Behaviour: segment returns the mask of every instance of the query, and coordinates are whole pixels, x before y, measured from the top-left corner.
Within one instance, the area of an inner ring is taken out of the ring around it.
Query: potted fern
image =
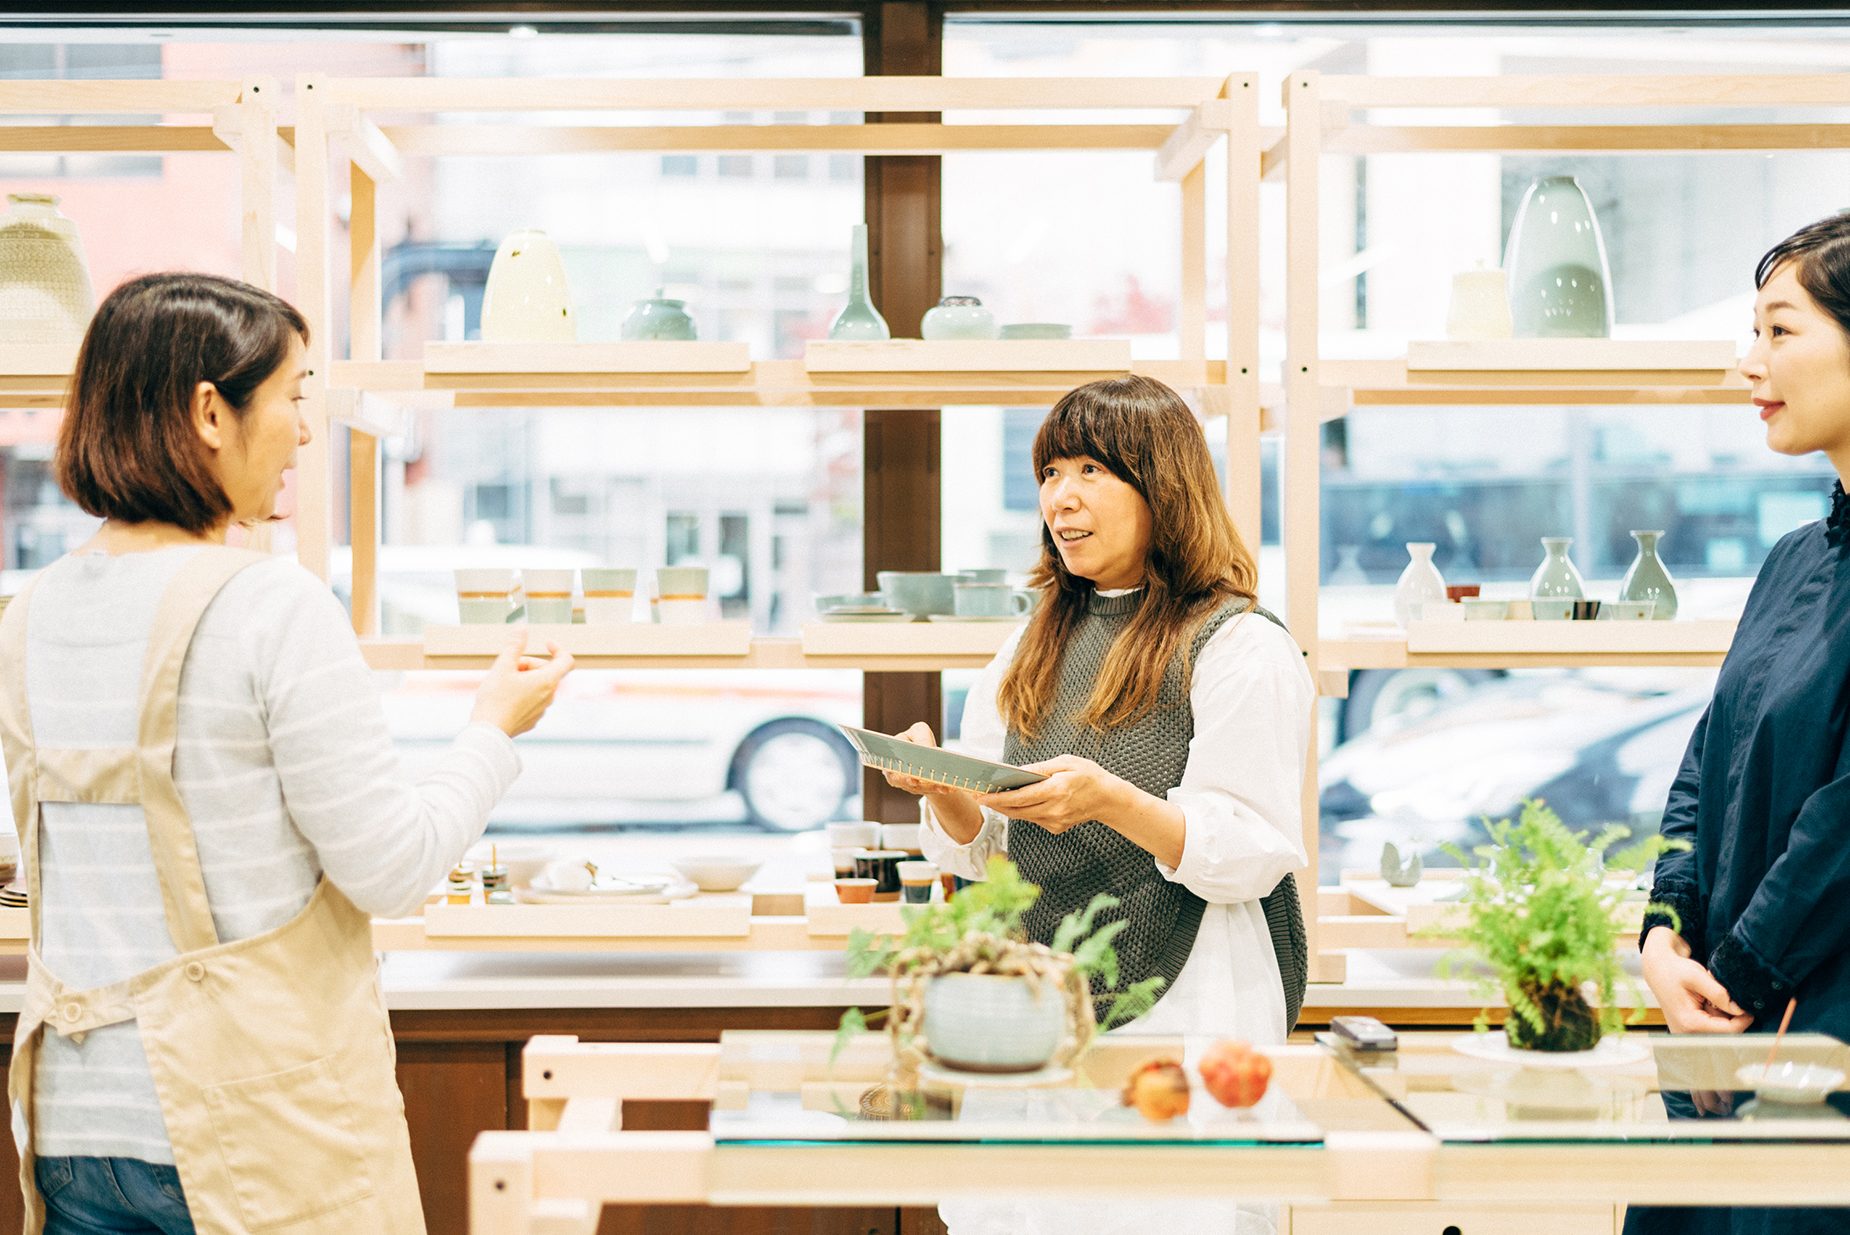
[[[947,1067],[994,1072],[1023,1072],[1069,1063],[1087,1047],[1095,1032],[1133,1019],[1152,1007],[1163,980],[1155,976],[1118,991],[1118,960],[1111,941],[1127,924],[1124,920],[1098,925],[1098,916],[1118,904],[1117,898],[1099,893],[1082,912],[1066,916],[1049,946],[1026,940],[1021,919],[1041,893],[1007,859],[995,858],[988,864],[986,880],[966,886],[950,901],[903,910],[904,931],[896,937],[855,930],[848,944],[849,972],[855,978],[887,973],[892,991],[889,1008],[871,1018],[885,1017],[898,1070],[909,1073],[925,1058]],[[870,1016],[852,1007],[842,1017],[837,1043],[868,1028]],[[1098,1017],[1091,988],[1094,976],[1107,991],[1105,1016]]]
[[[1611,825],[1588,844],[1540,800],[1525,801],[1518,820],[1484,821],[1490,841],[1468,855],[1456,845],[1444,846],[1465,868],[1462,926],[1447,924],[1443,932],[1461,937],[1467,949],[1441,959],[1441,974],[1468,973],[1481,997],[1492,998],[1500,989],[1510,1009],[1504,1028],[1510,1048],[1549,1052],[1583,1051],[1595,1048],[1603,1037],[1643,1018],[1637,983],[1625,975],[1614,947],[1615,916],[1626,896],[1626,885],[1606,882],[1607,851],[1631,834],[1624,826]],[[1688,845],[1653,835],[1610,857],[1612,869],[1638,871],[1662,854]],[[1488,1028],[1488,1011],[1479,1012],[1476,1028]],[[1621,989],[1632,1007],[1621,1007]]]

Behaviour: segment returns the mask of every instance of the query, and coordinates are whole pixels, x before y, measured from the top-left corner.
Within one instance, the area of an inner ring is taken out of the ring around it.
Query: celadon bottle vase
[[[874,306],[868,293],[868,249],[867,228],[864,223],[853,226],[851,250],[851,266],[848,302],[833,322],[828,336],[832,341],[884,341],[891,337],[887,323]]]
[[[1673,580],[1659,557],[1657,547],[1663,532],[1634,530],[1630,534],[1638,544],[1638,554],[1621,580],[1619,597],[1620,601],[1654,601],[1653,619],[1670,619],[1675,617],[1678,606],[1677,592]]]
[[[1527,191],[1514,219],[1504,258],[1514,336],[1521,338],[1562,337],[1610,337],[1613,324],[1610,271],[1600,228],[1585,193],[1571,175],[1539,178]]]
[[[1530,597],[1535,600],[1575,600],[1584,598],[1584,584],[1581,576],[1567,554],[1573,539],[1561,537],[1542,537],[1541,542],[1545,550],[1545,558],[1530,580]]]
[[[81,340],[96,306],[82,246],[75,224],[58,210],[58,197],[49,194],[19,193],[7,195],[8,209],[0,218],[0,342],[15,344],[67,344],[75,347]]]
[[[1436,545],[1430,542],[1414,542],[1406,545],[1411,560],[1396,583],[1394,598],[1396,620],[1403,627],[1422,616],[1421,609],[1426,603],[1446,603],[1446,585],[1442,575],[1431,559]]]

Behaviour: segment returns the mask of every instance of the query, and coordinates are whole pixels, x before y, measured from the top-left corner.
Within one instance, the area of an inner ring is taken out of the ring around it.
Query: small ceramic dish
[[[1736,1069],[1735,1078],[1743,1089],[1754,1091],[1762,1101],[1793,1105],[1822,1103],[1845,1082],[1845,1071],[1823,1065],[1788,1060],[1775,1063],[1770,1069],[1762,1064],[1749,1064]]]
[[[872,902],[878,880],[871,878],[844,877],[833,880],[838,899],[842,904],[866,904]]]
[[[1491,599],[1471,598],[1461,602],[1466,621],[1502,621],[1508,618],[1509,605],[1507,601]]]
[[[670,865],[703,892],[727,892],[736,890],[755,874],[762,864],[761,860],[735,855],[699,855],[671,860]]]
[[[1603,603],[1598,616],[1602,620],[1643,620],[1652,617],[1655,606],[1655,600],[1617,601]]]
[[[1536,598],[1530,601],[1534,620],[1568,620],[1572,617],[1574,603],[1573,599],[1558,599]]]

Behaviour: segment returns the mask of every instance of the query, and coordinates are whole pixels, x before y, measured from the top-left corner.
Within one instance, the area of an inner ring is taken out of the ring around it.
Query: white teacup
[[[663,567],[656,571],[659,619],[663,625],[690,625],[705,622],[709,617],[709,573],[707,567]]]
[[[571,622],[574,573],[571,569],[523,569],[522,576],[528,622],[536,624],[566,624]]]
[[[460,621],[465,624],[505,624],[512,607],[512,596],[515,584],[514,573],[511,569],[483,568],[459,568],[454,571]]]
[[[632,568],[584,568],[581,573],[586,624],[620,624],[634,621],[634,596],[638,571]]]

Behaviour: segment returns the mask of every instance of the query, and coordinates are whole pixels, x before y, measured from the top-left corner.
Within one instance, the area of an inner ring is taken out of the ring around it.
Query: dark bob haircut
[[[1768,251],[1760,260],[1755,273],[1755,288],[1762,288],[1775,271],[1789,262],[1793,263],[1799,283],[1817,304],[1834,319],[1846,335],[1850,335],[1850,210],[1844,210],[1802,228]]]
[[[210,467],[208,454],[193,425],[191,406],[198,383],[210,382],[239,418],[246,413],[255,390],[287,361],[293,338],[309,338],[303,315],[277,296],[241,281],[205,274],[163,273],[139,277],[118,287],[98,307],[84,338],[57,443],[54,470],[61,489],[89,515],[132,523],[161,522],[198,534],[220,525],[232,514],[231,502]]]

